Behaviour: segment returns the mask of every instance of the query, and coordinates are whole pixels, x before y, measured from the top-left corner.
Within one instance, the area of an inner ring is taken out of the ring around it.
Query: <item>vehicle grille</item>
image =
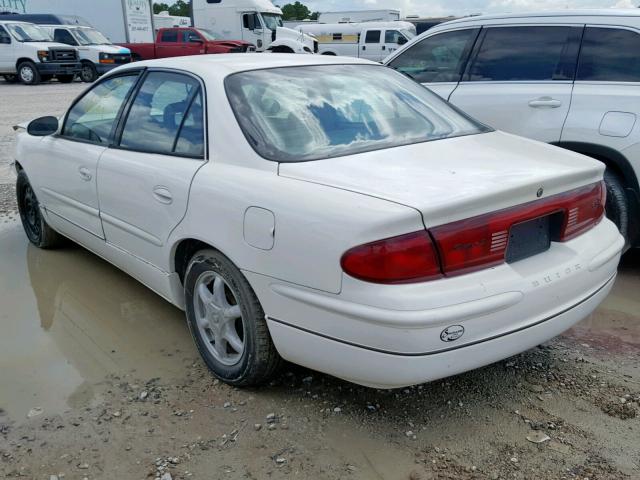
[[[77,51],[72,49],[50,49],[51,55],[51,61],[62,62],[69,61],[73,61],[77,60]]]
[[[114,54],[110,57],[113,58],[115,64],[126,64],[131,62],[131,55],[129,54]]]

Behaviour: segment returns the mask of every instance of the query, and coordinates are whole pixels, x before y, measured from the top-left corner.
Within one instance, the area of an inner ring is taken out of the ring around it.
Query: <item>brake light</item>
[[[540,200],[437,227],[430,230],[435,240],[442,265],[444,274],[448,276],[457,275],[497,265],[504,262],[509,239],[510,227],[518,223],[549,215],[558,214],[551,231],[552,241],[563,242],[572,239],[596,225],[604,217],[604,207],[606,196],[606,188],[603,181],[591,185]]]
[[[421,231],[369,243],[349,249],[342,257],[341,265],[345,273],[364,281],[387,284],[408,283],[426,281],[442,277],[439,261],[431,239],[427,231]]]

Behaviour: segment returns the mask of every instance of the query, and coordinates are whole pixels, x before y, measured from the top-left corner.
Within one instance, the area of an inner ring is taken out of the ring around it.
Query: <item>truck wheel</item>
[[[67,83],[72,83],[75,77],[75,75],[71,74],[69,75],[58,75],[56,76],[59,82],[62,83],[69,84]]]
[[[39,248],[46,249],[55,248],[64,243],[64,238],[51,228],[43,217],[40,208],[39,203],[24,170],[21,170],[18,174],[16,185],[16,193],[19,213],[24,230],[30,242]]]
[[[604,178],[607,188],[606,214],[609,219],[614,222],[627,242],[629,242],[628,233],[628,228],[629,214],[626,194],[620,177],[609,169],[607,169],[604,174]]]
[[[203,250],[196,253],[190,262],[185,275],[185,300],[188,325],[201,356],[213,374],[226,383],[237,386],[249,386],[261,384],[269,380],[281,364],[281,359],[272,342],[265,319],[265,314],[255,294],[246,279],[230,260],[216,250]]]
[[[98,78],[98,74],[95,66],[91,63],[86,62],[82,64],[82,69],[80,75],[81,81],[88,83],[92,83]]]
[[[18,82],[18,78],[17,75],[13,74],[4,74],[3,77],[6,83],[12,83],[10,84],[16,83]]]
[[[40,75],[34,63],[30,61],[24,61],[18,65],[18,76],[21,82],[26,85],[36,85],[40,83],[41,79]]]

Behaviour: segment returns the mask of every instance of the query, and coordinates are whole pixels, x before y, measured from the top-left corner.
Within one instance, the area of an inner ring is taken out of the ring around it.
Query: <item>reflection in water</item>
[[[184,319],[184,314],[131,278],[92,254],[78,247],[71,247],[56,251],[44,251],[29,245],[20,228],[13,223],[0,237],[0,253],[2,260],[2,274],[0,278],[0,324],[3,334],[0,338],[0,408],[6,409],[13,418],[23,418],[27,411],[35,406],[43,406],[47,414],[90,403],[95,395],[94,385],[111,373],[123,374],[130,373],[143,378],[161,376],[175,377],[184,374],[183,357],[194,357],[195,353]]]

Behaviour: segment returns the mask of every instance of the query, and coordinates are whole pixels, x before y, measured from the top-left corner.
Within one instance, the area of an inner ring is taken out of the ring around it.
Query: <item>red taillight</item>
[[[352,248],[343,255],[341,261],[342,268],[347,274],[364,281],[387,284],[417,282],[429,280],[442,277],[440,266],[432,241],[427,231],[420,231],[370,243]]]
[[[540,217],[557,214],[559,221],[557,227],[551,231],[553,241],[563,242],[571,239],[591,228],[601,220],[604,214],[604,198],[607,190],[602,181],[588,186],[540,200],[445,225],[430,229],[436,243],[445,275],[457,275],[499,264],[504,261],[508,243],[510,229],[513,225]]]
[[[551,215],[551,241],[563,242],[572,239],[596,225],[605,214],[606,187],[603,181],[548,198],[436,227],[429,230],[412,233],[370,243],[352,248],[343,255],[341,262],[343,270],[353,277],[370,282],[391,284],[396,283],[412,283],[471,272],[503,263],[508,246],[511,227],[522,222]]]

